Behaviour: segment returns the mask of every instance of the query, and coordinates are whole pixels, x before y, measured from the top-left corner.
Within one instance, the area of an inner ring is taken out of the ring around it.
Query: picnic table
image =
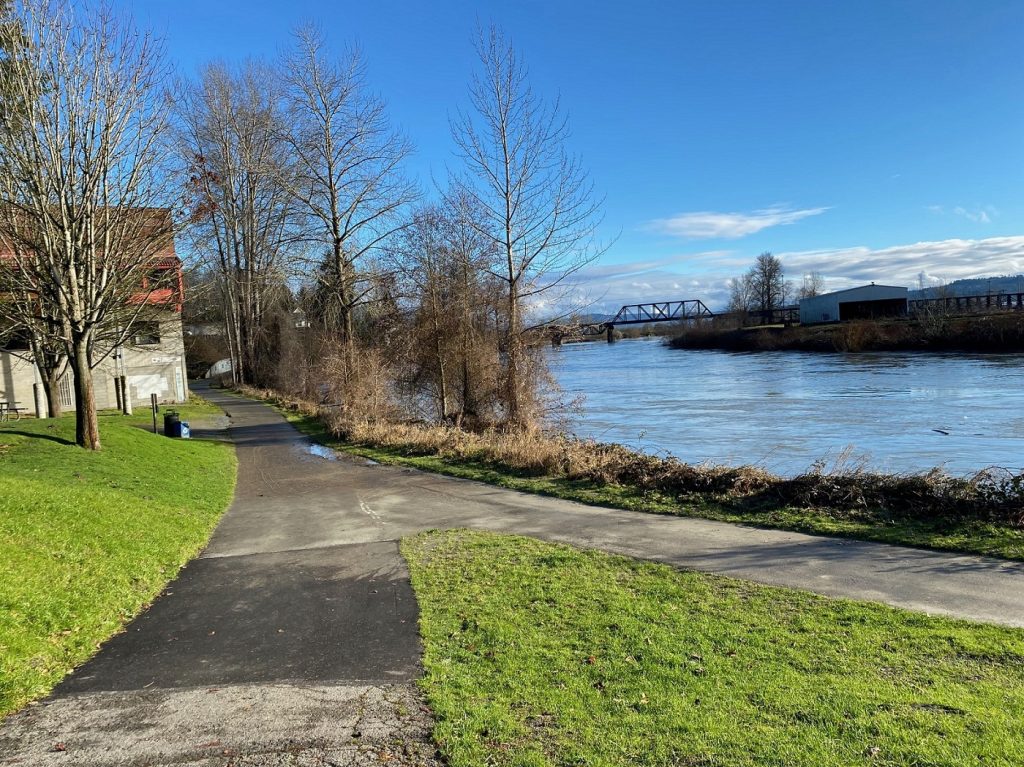
[[[15,422],[21,419],[22,408],[20,406],[21,403],[16,401],[8,401],[0,400],[0,422],[6,422],[10,421],[13,414]]]

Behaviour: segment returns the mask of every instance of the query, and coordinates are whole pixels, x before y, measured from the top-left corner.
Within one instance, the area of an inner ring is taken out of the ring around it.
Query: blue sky
[[[572,124],[571,150],[581,156],[605,202],[603,233],[615,243],[578,281],[581,292],[607,305],[640,300],[699,298],[719,304],[729,280],[765,249],[780,256],[792,280],[815,268],[836,288],[869,280],[910,285],[922,270],[932,280],[1024,271],[1024,2],[1002,1],[713,2],[317,2],[262,3],[233,0],[146,1],[122,4],[166,37],[169,52],[184,74],[211,58],[231,60],[274,55],[297,23],[317,20],[339,48],[355,41],[365,54],[370,81],[418,150],[408,170],[427,187],[454,163],[447,119],[465,101],[468,78],[476,64],[472,44],[476,23],[501,25],[527,62],[536,91],[560,98]]]

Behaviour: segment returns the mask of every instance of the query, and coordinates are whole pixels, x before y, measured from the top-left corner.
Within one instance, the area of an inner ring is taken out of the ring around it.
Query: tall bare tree
[[[756,309],[764,312],[781,307],[785,304],[786,294],[786,286],[782,261],[767,251],[758,256],[748,275]]]
[[[492,240],[500,254],[491,271],[502,284],[506,306],[503,338],[506,418],[513,425],[527,425],[531,419],[531,387],[525,337],[527,308],[597,256],[594,241],[599,206],[593,195],[592,186],[578,159],[567,152],[568,126],[557,101],[548,104],[531,89],[526,68],[507,39],[493,26],[487,33],[481,31],[476,45],[481,68],[470,84],[470,109],[452,121],[451,132],[465,169],[451,178],[452,194],[471,200],[481,212],[480,231]]]
[[[412,150],[409,142],[389,125],[384,102],[369,91],[359,53],[352,49],[336,59],[329,55],[323,33],[312,25],[295,31],[295,43],[282,59],[287,124],[283,136],[293,157],[292,173],[287,176],[288,189],[307,215],[305,234],[319,260],[315,273],[322,293],[331,298],[324,306],[326,324],[340,336],[348,366],[352,366],[354,351],[354,311],[373,294],[374,281],[361,279],[364,261],[407,222],[401,213],[416,196],[415,189],[402,174],[401,166]]]
[[[197,251],[205,256],[223,296],[225,324],[236,382],[262,383],[265,345],[270,337],[269,312],[285,286],[290,259],[299,237],[300,216],[291,193],[291,151],[283,138],[285,121],[277,77],[273,67],[250,61],[236,70],[220,64],[208,65],[195,82],[180,85],[177,90],[178,148],[187,171],[191,196],[190,231]]]
[[[24,280],[26,290],[51,301],[50,307],[73,372],[76,401],[76,443],[99,450],[100,443],[92,369],[104,353],[97,345],[102,331],[117,310],[145,304],[139,298],[146,272],[173,239],[172,220],[163,208],[171,199],[161,143],[170,126],[163,91],[167,70],[160,43],[105,6],[78,8],[52,0],[24,0],[12,9],[25,43],[0,69],[0,193],[4,197],[0,223],[9,246],[7,262],[16,279]],[[127,335],[127,327],[111,332]]]

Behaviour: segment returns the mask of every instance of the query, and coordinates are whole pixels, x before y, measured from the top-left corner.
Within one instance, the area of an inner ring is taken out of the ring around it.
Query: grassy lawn
[[[837,765],[996,767],[1024,764],[1024,631],[924,616],[883,606],[831,599],[512,536],[475,532],[425,533],[402,542],[422,614],[426,674],[422,684],[437,719],[435,738],[453,767],[483,765],[644,765],[826,767]]]
[[[386,464],[400,465],[486,483],[521,491],[551,496],[593,505],[637,511],[694,517],[816,534],[839,536],[940,550],[964,552],[1024,561],[1024,529],[972,521],[937,519],[930,521],[890,518],[882,515],[836,513],[827,509],[811,509],[780,506],[752,509],[739,504],[727,505],[696,497],[683,502],[674,497],[619,485],[604,485],[555,477],[525,476],[494,465],[469,462],[451,462],[436,456],[408,455],[396,450],[343,442],[329,434],[318,419],[298,413],[281,411],[299,430],[325,445]]]
[[[103,452],[92,454],[73,445],[74,417],[0,424],[0,717],[47,693],[68,672],[91,656],[102,642],[136,615],[205,543],[233,493],[236,462],[231,446],[210,442],[172,440],[137,427],[151,422],[148,410],[139,416],[101,415],[100,424]],[[198,402],[179,408],[184,420],[215,416],[222,411]]]

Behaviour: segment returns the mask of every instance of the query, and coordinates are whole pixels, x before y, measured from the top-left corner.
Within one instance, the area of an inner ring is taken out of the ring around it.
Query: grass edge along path
[[[104,642],[144,609],[189,560],[202,549],[233,496],[236,474],[234,447],[219,442],[170,439],[147,430],[151,422],[148,411],[132,418],[105,412],[99,419],[104,449],[95,454],[74,446],[74,414],[55,420],[28,420],[0,425],[0,718],[47,694],[66,674],[91,657]],[[216,417],[223,411],[195,398],[187,405],[176,407],[185,421]]]
[[[435,740],[453,767],[485,764],[527,766],[585,764],[592,767],[678,765],[729,767],[954,766],[973,764],[1001,767],[1024,764],[1024,631],[916,614],[882,605],[839,600],[510,535],[460,530],[427,532],[402,540],[421,614],[425,673],[421,684],[436,719]]]
[[[394,448],[347,442],[333,435],[319,416],[282,406],[282,399],[263,396],[262,401],[275,408],[302,433],[320,444],[383,464],[403,466],[464,479],[468,479],[523,492],[545,495],[589,505],[633,511],[697,518],[812,534],[879,542],[935,550],[989,556],[1024,562],[1024,529],[1016,529],[980,521],[961,521],[953,523],[941,519],[932,525],[916,519],[875,517],[818,509],[778,506],[754,509],[724,504],[711,499],[697,498],[683,502],[670,495],[614,484],[600,484],[552,476],[529,476],[492,463],[450,460],[436,455],[410,454]]]

